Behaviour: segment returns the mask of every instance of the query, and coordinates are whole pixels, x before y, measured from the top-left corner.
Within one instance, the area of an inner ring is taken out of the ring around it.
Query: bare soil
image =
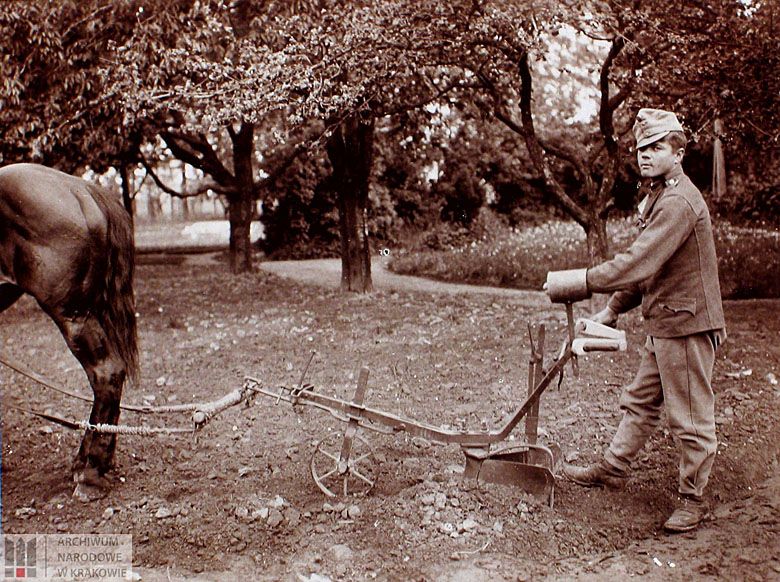
[[[621,579],[639,575],[652,580],[687,579],[762,580],[780,577],[780,474],[778,470],[780,391],[775,378],[780,375],[780,301],[727,302],[729,339],[719,353],[714,376],[720,448],[708,491],[714,518],[694,533],[669,537],[660,529],[675,499],[677,451],[669,431],[661,430],[650,440],[625,492],[590,491],[558,479],[554,508],[516,488],[474,483],[459,474],[464,459],[458,446],[441,446],[403,435],[367,434],[379,459],[377,485],[366,497],[326,499],[307,472],[316,441],[345,425],[322,410],[293,408],[260,395],[251,407],[231,409],[215,419],[196,436],[120,437],[111,491],[104,499],[86,505],[72,499],[69,467],[81,435],[21,412],[14,405],[79,419],[87,417],[88,405],[44,389],[2,366],[2,526],[5,533],[132,533],[135,570],[146,580],[454,580]],[[319,285],[296,282],[290,265],[282,277],[263,271],[233,278],[222,264],[203,257],[196,263],[139,266],[136,285],[142,354],[142,380],[124,391],[126,403],[168,404],[214,400],[241,386],[247,374],[269,387],[297,385],[312,349],[317,351],[305,380],[327,394],[351,399],[361,364],[370,368],[368,405],[431,424],[474,430],[497,426],[525,397],[529,352],[527,324],[546,324],[550,355],[565,336],[565,313],[539,293],[473,292],[445,287],[379,285],[371,295],[340,294],[332,273],[308,277]],[[597,458],[617,424],[619,387],[632,379],[642,339],[642,322],[632,314],[620,323],[630,336],[628,353],[594,355],[582,360],[578,379],[568,371],[559,390],[551,387],[542,398],[540,433],[543,442],[559,444],[568,461],[587,462]],[[0,316],[1,352],[66,387],[86,393],[86,378],[56,329],[31,300],[25,299]],[[188,425],[189,417],[148,418],[125,412],[124,424]]]

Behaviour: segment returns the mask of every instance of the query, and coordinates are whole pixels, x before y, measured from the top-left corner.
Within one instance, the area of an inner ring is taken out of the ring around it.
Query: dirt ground
[[[668,537],[660,528],[675,502],[677,454],[668,430],[659,431],[648,444],[625,492],[590,491],[557,479],[554,508],[516,488],[478,483],[462,477],[463,454],[456,445],[442,446],[402,434],[367,433],[377,458],[375,488],[363,498],[327,499],[312,481],[308,466],[317,441],[345,425],[322,410],[298,409],[259,395],[252,406],[223,412],[196,436],[121,436],[109,496],[87,505],[72,499],[69,467],[81,435],[11,408],[16,405],[78,419],[87,417],[87,405],[46,390],[2,366],[2,526],[5,533],[132,533],[135,570],[145,580],[535,580],[680,579],[766,580],[780,576],[780,473],[778,469],[780,393],[780,301],[727,302],[729,339],[719,353],[714,377],[720,447],[708,491],[714,518],[694,533]],[[248,374],[268,387],[297,385],[312,350],[317,350],[305,379],[323,393],[351,398],[361,364],[370,368],[366,403],[374,408],[437,425],[476,430],[497,426],[525,397],[529,349],[527,323],[547,325],[548,360],[565,336],[565,312],[540,293],[447,293],[380,289],[369,295],[345,295],[329,287],[301,283],[266,272],[232,278],[223,264],[201,260],[199,264],[140,265],[136,281],[143,369],[139,387],[126,388],[125,403],[173,404],[214,400],[241,386]],[[560,389],[550,388],[542,398],[540,433],[542,442],[559,444],[567,461],[586,462],[596,459],[617,425],[619,386],[631,380],[642,339],[640,318],[632,314],[620,323],[630,336],[627,353],[597,354],[580,361],[579,379],[567,372]],[[0,315],[1,352],[71,390],[86,392],[84,375],[54,326],[29,299]],[[148,418],[125,412],[123,423],[187,427],[189,417]]]

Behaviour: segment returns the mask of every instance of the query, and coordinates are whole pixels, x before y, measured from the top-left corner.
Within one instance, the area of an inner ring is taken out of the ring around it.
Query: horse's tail
[[[109,193],[99,187],[90,185],[92,196],[105,214],[107,226],[107,241],[105,273],[101,292],[98,298],[100,305],[92,312],[98,317],[110,344],[115,347],[126,368],[128,377],[131,383],[136,384],[139,374],[137,325],[133,282],[135,263],[135,249],[133,228],[130,216],[121,204]]]

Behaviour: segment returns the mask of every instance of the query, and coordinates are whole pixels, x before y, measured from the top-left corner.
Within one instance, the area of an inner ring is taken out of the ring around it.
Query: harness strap
[[[47,379],[40,375],[26,368],[21,364],[5,356],[0,356],[0,363],[22,375],[45,387],[50,389],[83,401],[92,402],[93,399],[67,390],[56,386],[47,381]]]
[[[80,428],[78,422],[53,415],[32,410],[14,405],[6,404],[5,407],[17,410],[27,414],[33,415],[73,430]]]
[[[83,430],[106,434],[131,435],[135,435],[144,436],[162,434],[170,434],[193,433],[202,426],[196,426],[192,428],[176,427],[156,427],[136,426],[114,425],[99,423],[94,425],[88,421],[77,421],[12,405],[6,405],[7,408],[11,408],[46,420],[73,430]]]
[[[65,389],[55,385],[39,374],[30,370],[18,362],[4,355],[0,357],[0,363],[22,375],[47,388],[68,396],[87,402],[93,402],[93,398]],[[155,407],[144,405],[120,404],[120,409],[144,414],[182,412],[189,412],[197,410],[201,405],[194,403],[186,404],[159,406]]]
[[[74,430],[78,429],[109,434],[144,435],[193,433],[201,428],[221,412],[243,402],[250,405],[256,392],[246,381],[244,386],[229,393],[216,401],[163,406],[158,407],[125,405],[119,408],[145,414],[154,413],[192,412],[193,428],[177,427],[156,427],[115,425],[99,423],[94,425],[88,421],[76,421],[12,405],[7,406]],[[92,402],[92,399],[54,385],[42,376],[7,358],[0,356],[0,363],[43,386],[60,393],[83,401]]]

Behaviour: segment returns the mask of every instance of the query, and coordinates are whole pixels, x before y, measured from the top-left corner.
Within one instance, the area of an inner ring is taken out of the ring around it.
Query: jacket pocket
[[[675,314],[676,315],[682,315],[686,313],[690,314],[691,316],[695,316],[696,312],[696,299],[692,298],[680,298],[678,299],[661,299],[659,302],[662,310],[669,315]]]

